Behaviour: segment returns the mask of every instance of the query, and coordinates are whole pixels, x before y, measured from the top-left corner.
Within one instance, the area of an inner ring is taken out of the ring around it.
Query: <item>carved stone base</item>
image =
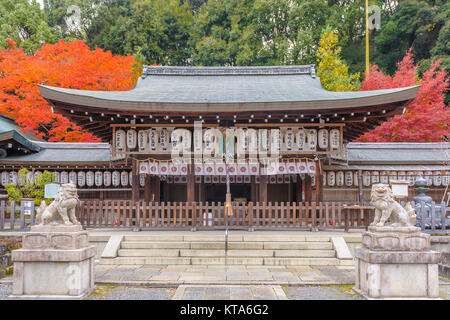
[[[429,235],[420,233],[420,228],[410,227],[401,227],[397,228],[387,227],[370,227],[368,232],[363,234],[363,247],[355,248],[356,268],[356,278],[354,291],[369,299],[437,299],[439,294],[439,283],[438,264],[441,253],[429,250],[430,246]]]
[[[408,227],[391,227],[387,226],[383,227],[369,226],[368,232],[364,233],[362,240],[363,246],[372,250],[393,251],[408,251],[412,250],[417,251],[423,251],[430,250],[431,245],[430,242],[430,235],[421,233],[421,228],[412,226]]]
[[[13,292],[11,299],[80,299],[90,293],[94,287],[94,261],[96,253],[96,246],[88,246],[88,236],[86,231],[82,231],[81,226],[47,226],[37,226],[23,236],[23,248],[12,252],[12,259],[14,263]]]

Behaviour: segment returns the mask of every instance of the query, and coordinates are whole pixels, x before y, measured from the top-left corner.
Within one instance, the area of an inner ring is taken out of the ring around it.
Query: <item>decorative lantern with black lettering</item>
[[[307,132],[307,141],[308,151],[316,151],[317,147],[317,130],[315,129],[308,129]]]
[[[148,135],[146,130],[139,130],[138,133],[138,148],[139,152],[145,152],[147,148],[148,144]]]
[[[14,183],[12,184],[17,185],[18,179],[18,173],[15,171],[11,171],[9,175],[9,176],[10,183]]]
[[[95,175],[93,171],[88,171],[86,174],[86,184],[89,188],[90,187],[94,186],[95,180]]]
[[[450,180],[449,171],[446,171],[442,176],[442,186],[445,186],[446,187],[449,183]]]
[[[364,187],[366,187],[370,186],[372,182],[371,177],[372,179],[370,171],[364,171],[362,177],[362,182]]]
[[[371,178],[372,184],[380,183],[380,178],[379,173],[378,171],[374,171],[372,172],[372,176]]]
[[[327,174],[327,182],[328,186],[332,187],[335,186],[336,182],[336,175],[334,171],[329,171]]]
[[[52,181],[57,182],[59,183],[60,181],[60,172],[56,171],[52,173],[54,173],[54,180]]]
[[[121,175],[120,172],[116,171],[115,170],[112,174],[112,184],[115,188],[116,187],[120,186],[121,179]]]
[[[94,179],[95,181],[95,186],[98,187],[102,186],[103,182],[103,175],[102,171],[97,171],[96,170]]]
[[[132,130],[128,130],[126,134],[127,138],[127,146],[129,150],[135,149],[137,144],[137,134],[136,130],[130,129]]]
[[[336,185],[340,187],[344,185],[344,179],[345,181],[344,172],[342,171],[338,171],[336,175]]]
[[[1,180],[2,186],[7,186],[5,185],[9,184],[9,172],[5,171],[3,171],[1,175]]]
[[[159,131],[159,151],[169,151],[169,139],[170,137],[168,128],[161,128]]]
[[[353,186],[353,172],[351,171],[346,171],[345,174],[345,185],[349,187],[352,186]]]
[[[331,151],[339,151],[340,147],[340,130],[338,129],[334,129],[330,130],[330,147]]]
[[[440,186],[442,183],[442,178],[439,171],[434,171],[433,174],[434,175],[433,178],[433,185],[436,186]]]
[[[384,184],[388,184],[389,183],[389,179],[388,172],[386,171],[381,171],[380,176],[380,182]]]
[[[120,177],[121,185],[124,186],[124,187],[128,185],[129,181],[129,176],[127,171],[123,171],[120,173]]]
[[[306,130],[301,128],[296,131],[296,141],[297,149],[298,151],[302,151],[306,150]]]
[[[126,150],[126,135],[125,131],[120,129],[116,131],[115,138],[116,139],[115,144],[116,149],[115,151],[119,153],[127,151]]]
[[[112,175],[110,171],[104,171],[103,174],[103,183],[105,187],[107,187],[111,186],[112,182]]]
[[[86,183],[86,175],[84,171],[79,171],[77,175],[78,185],[80,187],[84,187]]]
[[[156,129],[152,129],[148,130],[148,144],[150,151],[154,151],[152,152],[158,151],[159,147],[159,131]]]
[[[145,174],[139,174],[139,178],[140,186],[143,187],[145,186]]]
[[[427,185],[430,186],[431,186],[433,182],[432,175],[433,175],[432,171],[425,171],[424,176],[424,177],[427,181]]]
[[[76,186],[77,182],[77,173],[75,171],[71,171],[70,173],[69,171],[69,182],[75,184]]]
[[[326,129],[320,129],[318,132],[318,144],[320,149],[322,150],[326,150],[328,149],[329,139],[328,130]]]
[[[60,182],[63,184],[67,184],[69,181],[69,173],[66,171],[62,171],[60,175]]]

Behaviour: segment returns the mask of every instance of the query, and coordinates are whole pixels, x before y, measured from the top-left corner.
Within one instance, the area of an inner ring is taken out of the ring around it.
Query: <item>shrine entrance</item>
[[[226,184],[205,184],[205,202],[220,202],[225,203],[226,188]],[[251,184],[230,184],[230,188],[233,201],[239,201],[248,202],[252,201],[251,196]]]

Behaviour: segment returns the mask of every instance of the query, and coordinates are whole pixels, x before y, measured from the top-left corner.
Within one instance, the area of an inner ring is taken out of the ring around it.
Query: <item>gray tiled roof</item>
[[[328,102],[368,98],[359,105],[380,104],[412,99],[416,93],[407,93],[405,97],[399,98],[396,93],[406,92],[413,87],[368,91],[346,92],[334,92],[326,90],[322,87],[319,79],[314,76],[314,69],[310,66],[243,67],[164,67],[147,66],[134,89],[127,91],[100,91],[78,90],[45,86],[41,86],[41,93],[45,98],[54,99],[63,98],[55,94],[60,93],[79,98],[80,103],[93,106],[105,100],[118,102],[157,103],[178,103],[182,104],[197,103],[212,103],[216,104],[237,103],[294,102],[308,102],[323,101]],[[378,98],[383,98],[382,101],[373,101]],[[82,99],[83,97],[90,98],[91,100]]]
[[[450,143],[443,142],[441,143],[349,143],[347,146],[347,157],[349,164],[420,164],[438,164],[445,165],[449,163],[450,159]]]
[[[40,164],[51,163],[64,165],[65,164],[70,164],[81,163],[92,164],[95,162],[106,163],[111,160],[110,144],[106,143],[60,143],[36,142],[41,148],[40,152],[32,154],[20,156],[11,156],[1,160],[0,163],[8,164],[24,162],[36,164]]]

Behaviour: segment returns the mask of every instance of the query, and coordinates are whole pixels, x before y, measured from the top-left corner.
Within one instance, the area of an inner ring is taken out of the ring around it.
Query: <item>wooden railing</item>
[[[109,200],[103,201],[93,200],[91,201],[81,201],[77,211],[77,218],[86,227],[138,227],[144,229],[223,229],[228,224],[229,229],[249,229],[312,228],[327,229],[344,228],[346,221],[345,213],[349,215],[347,218],[348,228],[357,228],[366,226],[373,217],[359,212],[345,212],[343,204],[338,202],[300,203],[271,202],[267,203],[233,203],[233,216],[225,215],[224,203],[218,202],[189,203],[181,202],[175,202],[159,203],[142,201],[138,202],[122,200]]]
[[[19,205],[14,201],[9,202],[5,200],[0,200],[0,230],[22,230],[29,226],[34,224],[35,220],[35,206],[33,201],[21,201]]]

